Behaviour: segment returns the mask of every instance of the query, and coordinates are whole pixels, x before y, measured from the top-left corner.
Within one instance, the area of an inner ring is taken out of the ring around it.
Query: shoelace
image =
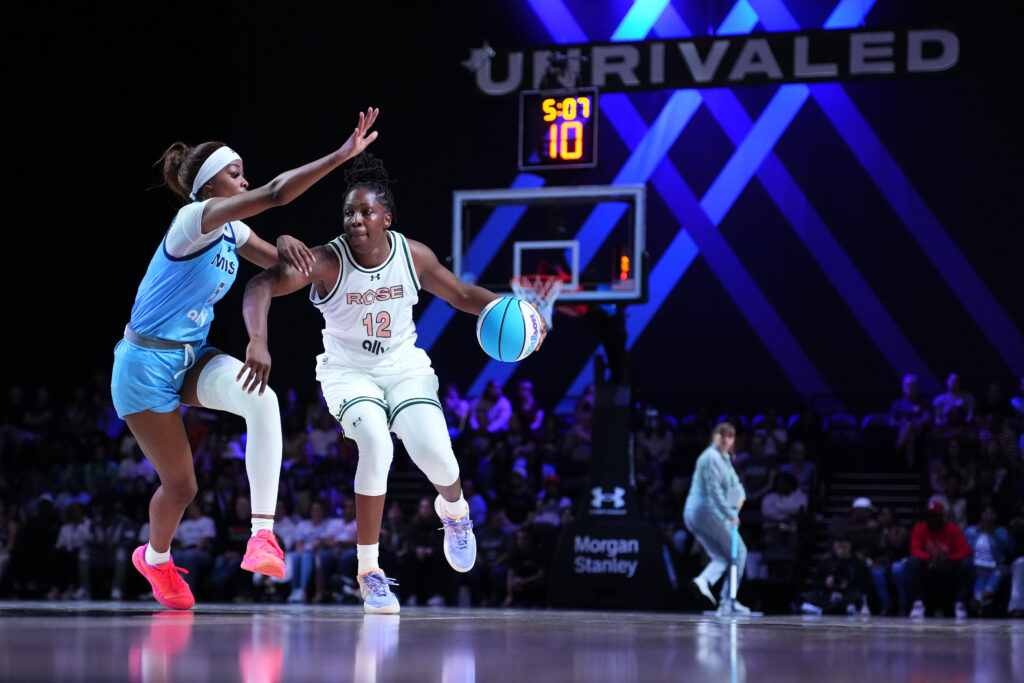
[[[152,565],[166,575],[168,581],[177,589],[186,583],[182,577],[174,572],[179,572],[182,574],[189,574],[188,570],[171,564],[171,566],[166,568],[162,565]]]
[[[377,597],[385,597],[388,591],[388,586],[395,586],[399,585],[395,580],[378,573],[372,573],[364,576],[364,581],[367,585],[368,589]]]
[[[468,545],[468,533],[472,528],[473,524],[471,519],[467,515],[459,519],[454,519],[445,517],[441,519],[443,526],[438,530],[443,530],[448,527],[452,528],[455,534],[457,544],[460,549],[465,549]]]
[[[283,557],[283,553],[273,537],[261,535],[258,535],[252,538],[256,538],[256,543],[259,549],[265,551],[273,551],[273,554],[280,559]]]

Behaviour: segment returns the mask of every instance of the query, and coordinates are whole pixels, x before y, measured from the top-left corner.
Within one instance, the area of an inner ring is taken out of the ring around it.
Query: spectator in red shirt
[[[925,509],[924,520],[916,524],[911,534],[910,555],[907,565],[908,591],[913,604],[910,615],[912,619],[925,617],[925,592],[942,601],[951,589],[954,593],[956,618],[961,619],[967,618],[966,602],[970,597],[973,578],[973,566],[970,547],[961,529],[957,524],[947,521],[945,507],[940,501],[932,500]]]

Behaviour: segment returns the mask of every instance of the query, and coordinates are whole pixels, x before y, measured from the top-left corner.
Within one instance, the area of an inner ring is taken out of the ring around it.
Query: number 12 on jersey
[[[381,311],[376,314],[376,322],[373,313],[367,313],[362,322],[366,329],[368,336],[375,336],[381,338],[391,338],[391,332],[389,328],[391,321],[389,313],[385,311]],[[377,326],[375,334],[374,330],[374,322]]]

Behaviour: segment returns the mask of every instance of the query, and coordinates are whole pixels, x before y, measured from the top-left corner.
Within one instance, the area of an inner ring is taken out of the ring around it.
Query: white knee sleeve
[[[393,442],[388,428],[387,417],[383,409],[374,402],[364,401],[353,405],[343,412],[343,430],[346,437],[356,442],[358,453],[358,460],[354,480],[354,490],[357,494],[369,496],[384,495],[387,491],[387,478],[393,458]]]
[[[393,419],[393,428],[413,461],[434,485],[449,486],[459,478],[459,467],[451,445],[451,440],[443,414],[436,405],[424,404],[414,404],[403,409]]]
[[[278,399],[274,391],[268,387],[260,397],[255,391],[251,394],[242,389],[242,382],[235,380],[243,366],[242,362],[226,354],[219,354],[208,363],[201,372],[197,385],[197,395],[202,406],[232,413],[245,418],[247,431],[245,454],[246,467],[250,486],[251,509],[253,514],[274,515],[276,511],[282,454],[282,429]]]

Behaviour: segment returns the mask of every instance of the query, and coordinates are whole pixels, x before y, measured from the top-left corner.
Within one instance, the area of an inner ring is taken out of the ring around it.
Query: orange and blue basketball
[[[477,339],[482,349],[491,357],[499,361],[514,362],[521,360],[531,354],[537,348],[543,323],[537,310],[528,302],[519,298],[506,296],[490,302],[479,315],[476,329]]]

